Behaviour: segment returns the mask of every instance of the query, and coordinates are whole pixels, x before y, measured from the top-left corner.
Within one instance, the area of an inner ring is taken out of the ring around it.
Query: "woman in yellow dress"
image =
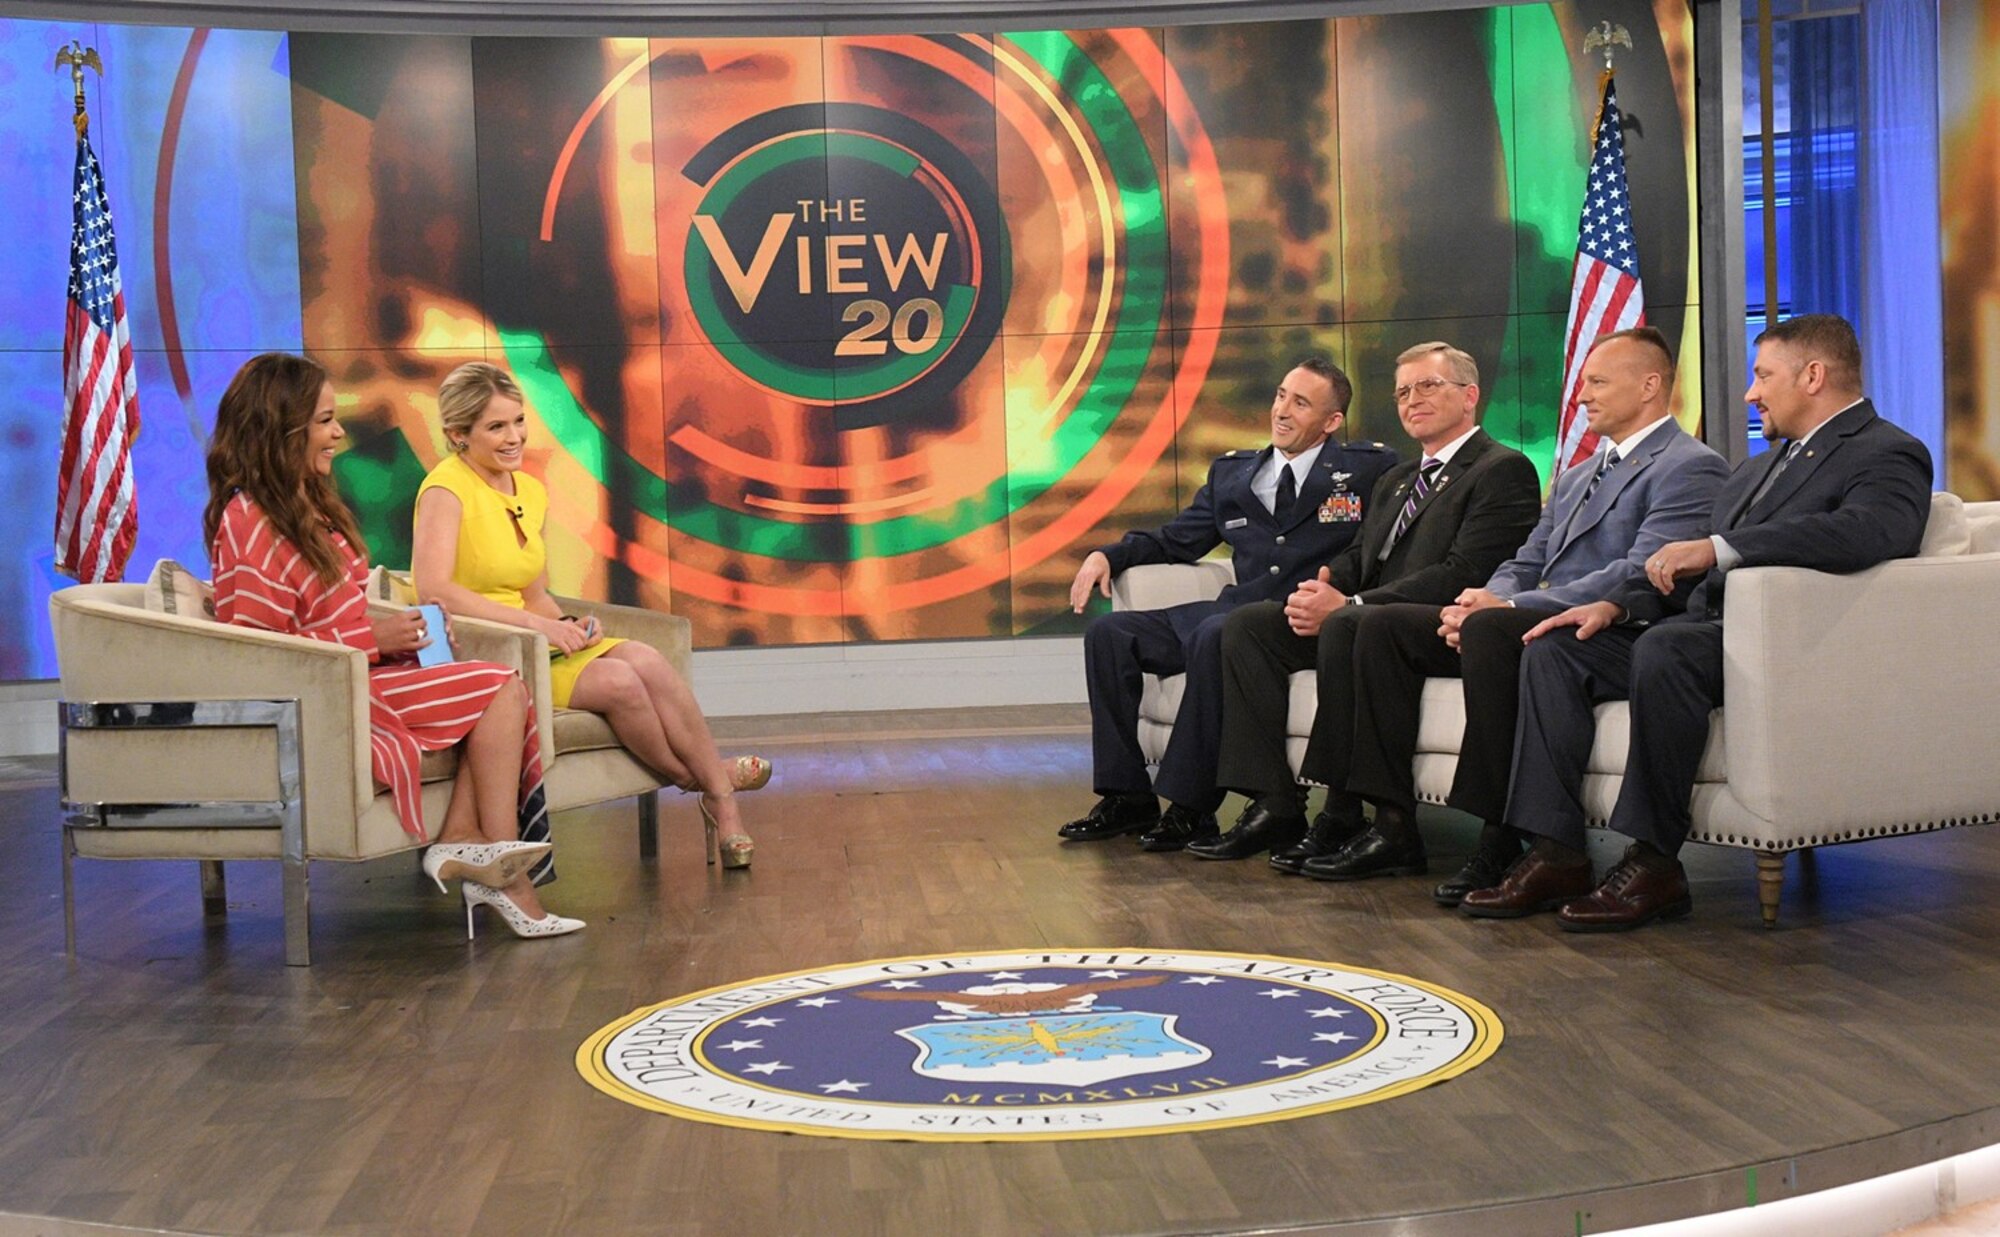
[[[504,369],[476,361],[460,366],[447,377],[438,395],[442,429],[452,452],[421,485],[416,506],[412,574],[418,594],[441,601],[451,613],[539,630],[550,640],[553,704],[601,713],[625,747],[677,787],[701,790],[701,807],[710,832],[719,832],[723,867],[748,867],[755,844],[743,828],[734,792],[759,788],[770,780],[770,762],[751,755],[724,762],[688,685],[659,652],[646,644],[604,637],[593,620],[565,617],[548,592],[544,535],[548,496],[541,483],[521,470],[526,426],[522,392]]]

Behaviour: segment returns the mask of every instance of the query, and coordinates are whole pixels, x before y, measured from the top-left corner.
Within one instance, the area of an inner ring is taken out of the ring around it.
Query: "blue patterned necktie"
[[[1622,457],[1615,446],[1607,448],[1585,490],[1579,507],[1587,503],[1603,480],[1621,461]]]
[[[1378,557],[1385,560],[1412,523],[1418,506],[1432,493],[1434,480],[1443,467],[1443,461],[1433,458],[1423,462],[1402,508]]]

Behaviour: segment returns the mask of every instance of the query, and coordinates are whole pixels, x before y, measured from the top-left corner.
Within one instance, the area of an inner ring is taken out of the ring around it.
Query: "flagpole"
[[[1579,224],[1577,256],[1573,266],[1552,477],[1587,458],[1597,447],[1581,402],[1581,371],[1592,342],[1601,335],[1645,322],[1643,294],[1625,176],[1622,128],[1615,102],[1614,57],[1616,47],[1632,48],[1629,31],[1606,21],[1585,33],[1583,55],[1602,54],[1597,110],[1589,131],[1591,155]]]
[[[74,91],[74,126],[77,138],[63,352],[62,441],[56,481],[55,567],[83,583],[121,580],[137,536],[137,507],[131,449],[139,428],[137,385],[108,197],[98,161],[89,141],[83,70],[104,74],[97,51],[74,40],[56,51],[54,69],[69,69]]]

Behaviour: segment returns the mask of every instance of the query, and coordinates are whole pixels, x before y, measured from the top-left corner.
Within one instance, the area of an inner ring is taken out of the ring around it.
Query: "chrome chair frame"
[[[304,831],[299,700],[292,698],[194,701],[58,702],[59,780],[63,818],[62,875],[66,957],[75,957],[74,829],[275,828],[280,834],[285,952],[287,965],[310,966],[309,886]],[[72,730],[188,729],[209,727],[268,728],[275,731],[278,798],[270,800],[191,801],[110,803],[72,800],[68,772],[68,737]],[[222,861],[200,861],[204,910],[210,914],[227,913]]]

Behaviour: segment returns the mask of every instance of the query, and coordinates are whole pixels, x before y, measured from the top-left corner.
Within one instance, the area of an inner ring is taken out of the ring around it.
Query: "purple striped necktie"
[[[1417,508],[1433,489],[1433,482],[1443,466],[1443,461],[1434,458],[1423,461],[1412,485],[1407,499],[1380,553],[1379,558],[1386,559],[1412,522]]]

